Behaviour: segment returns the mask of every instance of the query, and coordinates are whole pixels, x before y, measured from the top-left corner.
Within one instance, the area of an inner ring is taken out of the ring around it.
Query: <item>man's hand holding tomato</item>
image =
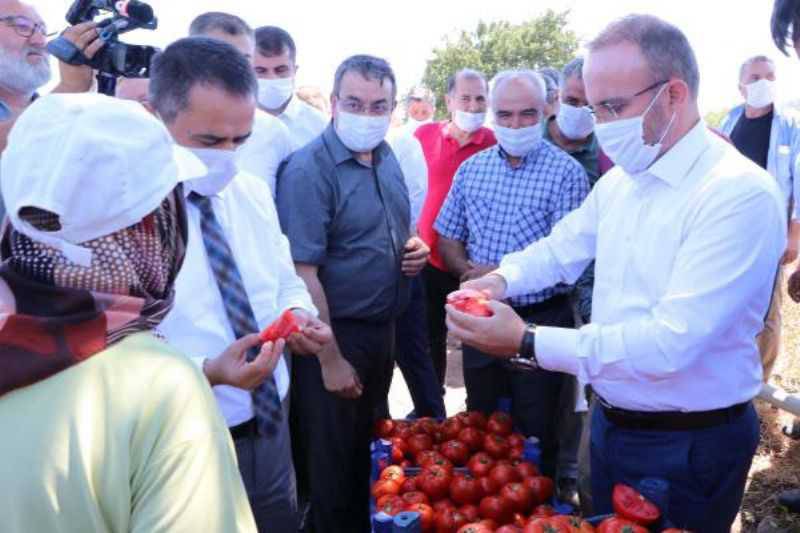
[[[417,236],[413,236],[406,242],[402,264],[402,273],[408,277],[412,277],[416,276],[420,273],[427,263],[428,258],[430,254],[430,249],[424,241]]]
[[[222,385],[227,385],[247,390],[253,390],[271,376],[283,352],[285,345],[285,340],[279,339],[274,342],[262,343],[258,334],[252,334],[237,340],[221,354],[213,359],[206,359],[203,363],[203,371],[211,386]],[[259,355],[253,361],[247,362],[247,352],[252,348],[257,347],[261,345]]]
[[[292,312],[300,329],[299,332],[291,334],[287,340],[287,345],[289,349],[293,354],[302,355],[315,355],[321,352],[325,345],[333,342],[333,334],[330,326],[307,311],[300,309],[293,309]]]

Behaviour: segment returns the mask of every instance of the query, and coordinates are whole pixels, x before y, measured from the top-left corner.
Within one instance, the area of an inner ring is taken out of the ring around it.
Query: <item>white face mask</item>
[[[631,175],[635,175],[641,173],[649,168],[661,152],[662,143],[672,126],[676,117],[674,113],[659,141],[652,145],[646,145],[644,138],[644,118],[651,109],[667,85],[663,85],[644,112],[639,116],[627,119],[620,119],[612,122],[596,125],[595,132],[602,149],[614,163]]]
[[[511,157],[523,157],[529,153],[540,144],[543,135],[541,123],[533,126],[516,129],[504,127],[495,124],[494,130],[499,144]]]
[[[766,79],[761,80],[745,85],[746,93],[746,102],[750,107],[758,109],[766,107],[774,103],[776,94],[776,82]]]
[[[595,126],[595,120],[593,115],[587,107],[576,107],[562,102],[559,111],[556,117],[557,124],[561,132],[567,139],[574,140],[579,140],[587,138],[594,130]]]
[[[275,79],[258,79],[258,101],[261,106],[269,110],[279,109],[292,97],[294,89],[294,78],[277,78]]]
[[[366,116],[349,113],[339,110],[334,123],[336,131],[341,141],[349,150],[359,153],[370,152],[383,141],[390,127],[390,116]]]
[[[477,113],[465,112],[460,110],[456,110],[453,121],[458,128],[468,133],[476,131],[483,126],[486,118],[486,113]]]
[[[408,117],[407,122],[407,126],[413,131],[422,126],[433,122],[433,119],[431,118],[421,121]]]
[[[228,184],[232,181],[238,172],[236,160],[237,151],[205,148],[189,148],[189,150],[203,162],[208,170],[208,173],[203,177],[190,180],[192,190],[203,196],[208,196],[217,194],[226,188]]]

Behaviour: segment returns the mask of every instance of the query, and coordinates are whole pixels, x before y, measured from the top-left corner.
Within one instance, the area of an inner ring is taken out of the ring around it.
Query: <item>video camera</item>
[[[110,12],[112,16],[99,22],[98,27],[98,36],[105,44],[90,61],[73,43],[61,36],[49,43],[47,47],[50,53],[66,63],[73,65],[87,65],[97,70],[98,92],[113,96],[115,92],[117,77],[138,78],[149,78],[150,64],[158,49],[154,47],[128,44],[119,41],[119,35],[137,29],[156,30],[158,23],[151,6],[143,2],[134,0],[119,1],[109,0],[76,0],[67,11],[66,19],[70,26],[92,21],[103,12]]]

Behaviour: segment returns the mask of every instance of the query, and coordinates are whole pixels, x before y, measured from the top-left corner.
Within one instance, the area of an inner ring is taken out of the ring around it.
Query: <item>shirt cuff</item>
[[[585,376],[580,376],[580,363],[578,355],[578,341],[579,331],[574,329],[551,327],[536,327],[535,348],[536,359],[540,367],[547,370],[567,373],[578,377],[582,382],[586,381]]]
[[[523,274],[522,267],[518,264],[502,262],[499,268],[491,273],[499,276],[503,278],[506,284],[505,298],[509,298],[526,293],[522,282],[523,280]]]

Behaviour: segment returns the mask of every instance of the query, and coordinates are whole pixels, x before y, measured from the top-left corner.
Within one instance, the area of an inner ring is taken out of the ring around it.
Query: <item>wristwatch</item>
[[[528,324],[522,339],[518,354],[509,360],[510,365],[522,370],[534,370],[539,368],[538,362],[536,358],[535,347],[536,324]]]

